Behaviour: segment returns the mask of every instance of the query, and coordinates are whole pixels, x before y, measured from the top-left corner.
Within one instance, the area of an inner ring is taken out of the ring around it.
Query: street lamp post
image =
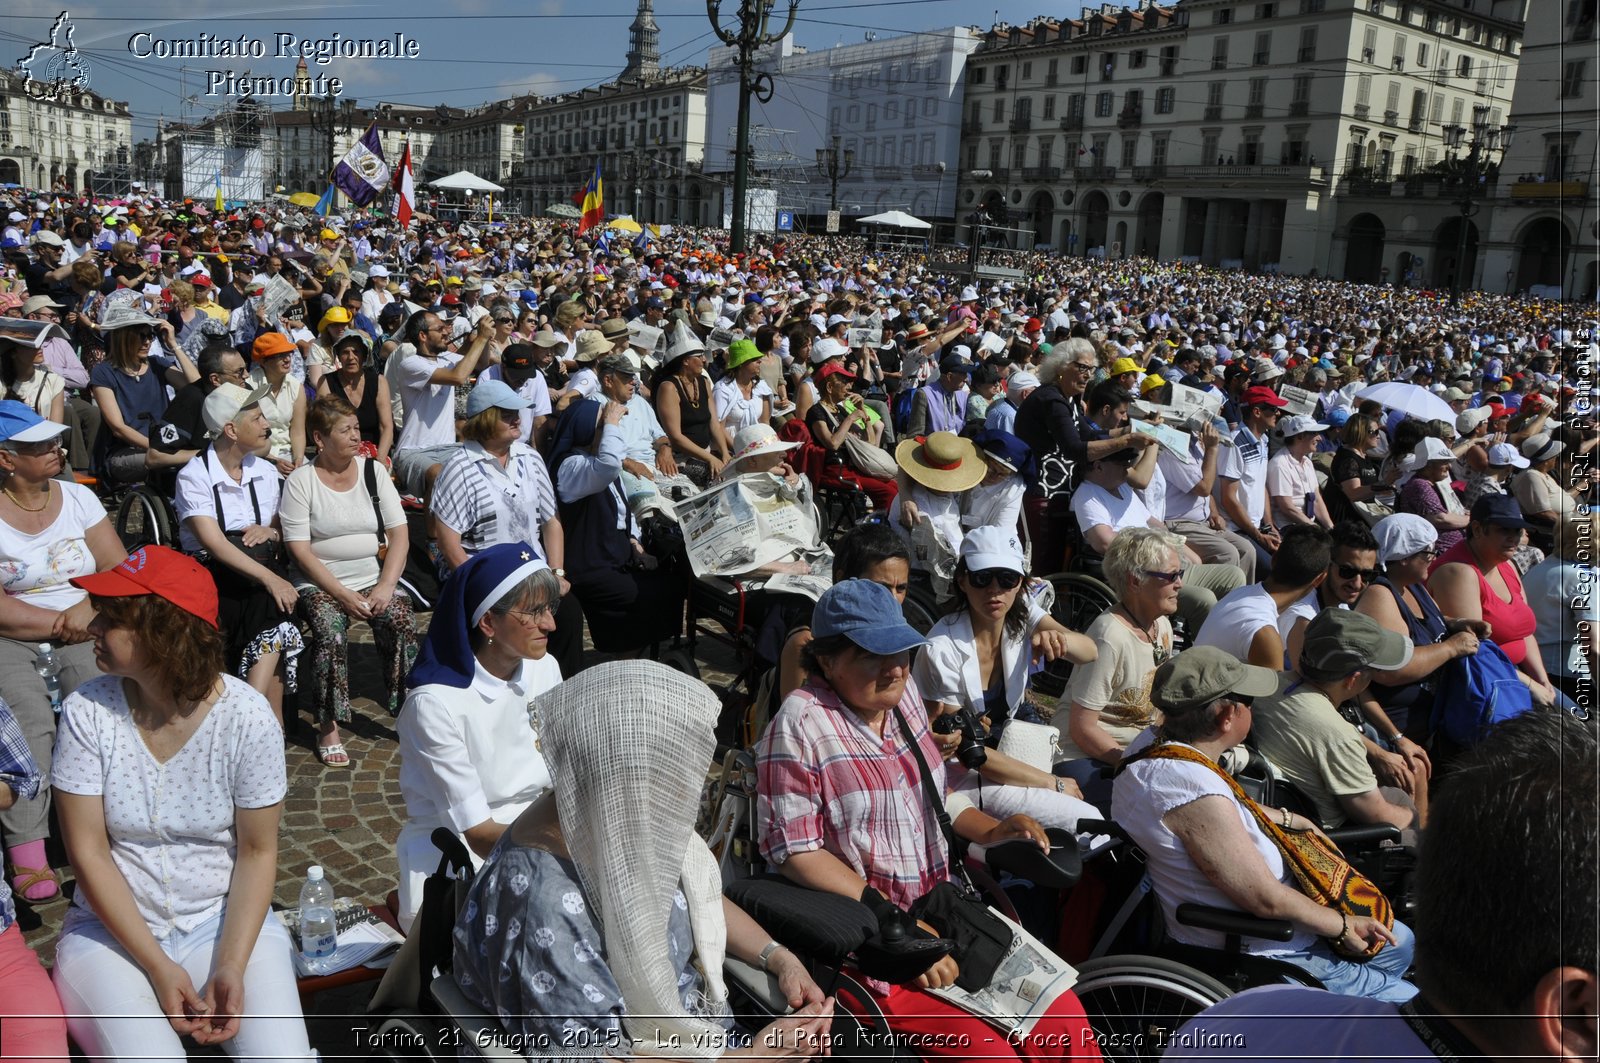
[[[1450,151],[1459,152],[1469,132],[1471,136],[1464,159],[1458,154],[1455,158],[1457,173],[1461,182],[1461,197],[1455,202],[1461,214],[1457,242],[1456,261],[1451,284],[1451,302],[1458,303],[1463,285],[1463,273],[1467,273],[1470,282],[1471,267],[1466,263],[1469,219],[1479,211],[1473,199],[1491,164],[1485,156],[1509,151],[1517,128],[1513,124],[1493,127],[1489,121],[1490,107],[1478,104],[1474,108],[1471,129],[1457,124],[1445,125],[1442,129],[1445,146]]]
[[[831,147],[816,149],[816,161],[820,175],[830,181],[830,212],[838,211],[838,183],[852,172],[855,154],[853,149],[840,150],[840,137],[836,134],[831,137]]]
[[[746,223],[745,210],[750,153],[749,136],[751,97],[765,104],[772,98],[773,84],[771,76],[753,68],[755,50],[780,40],[791,31],[796,17],[799,0],[791,0],[785,26],[775,35],[769,33],[769,20],[776,0],[740,0],[737,12],[738,25],[736,30],[724,29],[720,24],[720,0],[707,0],[707,12],[715,33],[723,43],[738,50],[739,92],[730,249],[735,254],[744,252]]]

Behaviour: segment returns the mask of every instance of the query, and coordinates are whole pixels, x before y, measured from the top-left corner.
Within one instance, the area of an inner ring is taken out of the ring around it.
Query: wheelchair
[[[1052,617],[1070,630],[1082,633],[1100,615],[1115,606],[1118,600],[1115,590],[1102,579],[1101,559],[1090,551],[1082,541],[1074,521],[1068,539],[1066,566],[1064,570],[1046,577],[1055,591],[1055,600],[1050,610]],[[1034,688],[1042,694],[1058,698],[1064,693],[1072,668],[1072,663],[1063,659],[1051,662],[1033,677]]]
[[[115,506],[114,527],[125,549],[131,553],[142,546],[157,545],[177,547],[179,522],[172,501],[145,483],[136,483],[117,488],[107,500]]]

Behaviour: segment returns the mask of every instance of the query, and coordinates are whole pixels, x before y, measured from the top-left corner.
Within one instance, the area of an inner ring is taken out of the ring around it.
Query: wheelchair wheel
[[[1079,572],[1064,572],[1046,577],[1056,591],[1051,616],[1070,630],[1081,633],[1102,613],[1113,607],[1117,601],[1115,593],[1109,585],[1091,575]],[[1073,665],[1065,660],[1056,660],[1032,678],[1034,689],[1046,696],[1059,697],[1065,689]]]
[[[926,635],[941,614],[934,601],[931,589],[914,584],[908,590],[907,595],[902,605],[902,612],[906,622],[920,634]]]
[[[700,679],[701,675],[699,667],[693,655],[685,648],[680,646],[662,649],[657,656],[658,662],[696,679]]]
[[[1092,959],[1079,966],[1079,979],[1074,989],[1096,1034],[1104,1059],[1118,1061],[1159,1060],[1176,1031],[1205,1008],[1233,994],[1218,980],[1186,965],[1157,956],[1121,955]]]
[[[131,551],[145,545],[172,545],[176,540],[167,502],[148,488],[141,485],[132,488],[124,495],[116,517],[115,527],[126,550]]]

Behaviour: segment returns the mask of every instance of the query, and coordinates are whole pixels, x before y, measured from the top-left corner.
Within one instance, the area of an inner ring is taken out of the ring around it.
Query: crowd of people
[[[862,975],[865,999],[826,996],[801,961],[730,900],[694,823],[720,720],[709,688],[645,658],[681,633],[694,578],[673,504],[722,484],[759,479],[786,502],[840,501],[872,516],[742,575],[754,587],[833,551],[831,589],[766,593],[750,626],[771,695],[761,708],[755,837],[769,867],[799,886],[861,901],[884,928],[937,932],[923,906],[967,845],[1047,840],[1109,816],[1144,853],[1168,935],[1190,945],[1221,942],[1174,919],[1179,904],[1215,904],[1291,923],[1291,940],[1247,946],[1301,968],[1335,994],[1406,1007],[1415,959],[1433,1004],[1477,1007],[1421,961],[1442,932],[1334,910],[1297,889],[1275,834],[1378,823],[1444,864],[1429,824],[1450,808],[1453,847],[1470,846],[1472,809],[1431,799],[1496,766],[1441,726],[1444,698],[1499,662],[1533,717],[1583,731],[1600,657],[1600,599],[1595,598],[1597,322],[1572,305],[1160,264],[1014,252],[990,256],[1013,280],[941,275],[925,254],[839,237],[765,236],[734,254],[723,231],[661,227],[638,236],[540,219],[402,227],[376,215],[320,216],[273,205],[225,212],[139,195],[115,204],[10,198],[0,288],[0,842],[0,1015],[34,1057],[66,1059],[68,1035],[91,1058],[182,1054],[180,1036],[245,1057],[310,1058],[283,927],[272,915],[285,744],[303,710],[328,773],[354,766],[341,729],[360,694],[397,717],[406,823],[394,840],[401,928],[417,918],[437,827],[459,835],[479,872],[455,934],[458,983],[471,1001],[530,1038],[571,1030],[621,1054],[716,1042],[732,1055],[821,1054],[835,1009],[874,1008],[929,1055],[1095,1059],[1091,1018],[1068,990],[1026,1037],[1010,1040],[933,993],[962,977],[953,955],[896,984]],[[771,972],[795,1011],[746,1043],[729,1012],[725,955]],[[21,941],[14,908],[59,897],[63,852],[77,884],[49,975]],[[1078,632],[1053,617],[1044,578],[1070,567],[1104,581],[1107,608]],[[128,552],[109,515],[135,489],[170,509],[177,540]],[[1229,772],[1254,754],[1306,798],[1301,812],[1254,805]],[[371,626],[383,689],[351,690],[350,631]],[[1558,1002],[1595,1019],[1592,905],[1582,988]],[[1053,712],[1031,685],[1045,665],[1071,672]],[[913,586],[942,614],[927,632],[901,619]]]

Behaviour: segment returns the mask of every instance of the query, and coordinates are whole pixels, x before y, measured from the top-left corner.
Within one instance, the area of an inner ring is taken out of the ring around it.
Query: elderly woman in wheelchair
[[[1198,646],[1157,667],[1151,686],[1151,701],[1163,712],[1162,723],[1138,736],[1122,758],[1111,801],[1113,819],[1148,857],[1148,871],[1170,935],[1179,944],[1215,948],[1223,944],[1223,933],[1189,926],[1180,916],[1179,907],[1196,904],[1241,910],[1255,917],[1288,921],[1294,932],[1286,942],[1247,939],[1244,950],[1300,967],[1334,992],[1404,1003],[1417,992],[1403,977],[1411,962],[1414,939],[1406,925],[1326,907],[1297,888],[1278,833],[1321,830],[1301,815],[1255,805],[1217,763],[1224,753],[1243,742],[1250,731],[1253,701],[1278,692],[1278,673],[1244,664],[1216,648]]]
[[[933,925],[930,901],[953,874],[946,834],[989,846],[1026,838],[1040,861],[1049,847],[1043,827],[1024,814],[997,821],[957,794],[936,809],[924,793],[942,800],[947,791],[943,762],[909,666],[910,650],[924,641],[904,620],[892,592],[866,579],[837,583],[820,599],[812,620],[812,639],[803,652],[809,679],[789,696],[758,745],[758,836],[762,855],[790,881],[813,890],[859,900],[874,914],[881,939],[936,937],[950,927]],[[942,951],[890,983],[857,966],[868,1000],[841,991],[841,1000],[852,1012],[880,1014],[893,1034],[915,1038],[923,1057],[992,1058],[1100,1058],[1083,1009],[1070,989],[1054,999],[1030,1033],[1011,1039],[931,992],[954,984],[963,974],[958,960]],[[924,915],[913,923],[909,909]]]
[[[654,661],[601,664],[538,697],[530,706],[555,788],[534,802],[508,829],[473,882],[454,933],[454,977],[468,1002],[498,1017],[509,1044],[525,1057],[805,1058],[823,1053],[834,1008],[799,960],[724,896],[715,858],[694,831],[695,812],[714,751],[719,701],[704,684]],[[734,1026],[723,969],[725,957],[760,968],[771,974],[793,1011],[757,1033],[751,1046]]]

